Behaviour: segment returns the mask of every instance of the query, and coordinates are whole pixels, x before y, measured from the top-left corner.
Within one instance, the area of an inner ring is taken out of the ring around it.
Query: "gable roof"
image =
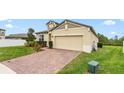
[[[0,31],[7,31],[4,29],[0,29]]]
[[[51,22],[56,23],[58,26],[59,23],[52,20],[51,20],[45,24],[49,24]]]
[[[88,25],[83,24],[76,22],[66,19],[60,23],[58,23],[54,21],[51,20],[45,24],[48,24],[49,22],[53,22],[57,24],[57,26],[48,31],[48,30],[43,31],[39,32],[36,32],[36,34],[44,33],[48,33],[49,31],[53,31],[54,30],[61,25],[66,21],[72,23],[77,24],[81,26],[84,26],[90,28],[90,29],[95,36],[98,37],[93,27]]]
[[[48,30],[43,31],[37,32],[34,34],[37,34],[48,33]]]
[[[95,36],[97,36],[96,32],[95,31],[92,26],[87,25],[76,22],[69,20],[65,19],[64,21],[59,24],[57,24],[59,25],[50,30],[51,31],[55,30],[55,29],[64,23],[65,23],[65,21],[72,23],[77,24],[81,26],[84,26],[90,28],[90,29]]]

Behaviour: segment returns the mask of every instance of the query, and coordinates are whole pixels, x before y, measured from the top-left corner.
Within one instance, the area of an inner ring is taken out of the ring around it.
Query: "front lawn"
[[[0,62],[14,58],[26,55],[33,53],[35,51],[31,48],[22,46],[17,46],[13,47],[4,47],[0,48]]]
[[[94,52],[89,54],[85,53],[82,53],[71,62],[67,65],[61,70],[57,73],[62,74],[76,74],[87,73],[87,63],[92,60],[95,60],[99,62],[100,63],[100,67],[98,73],[109,74],[109,73],[114,74],[119,74],[124,73],[124,54],[122,52],[122,47],[116,46],[105,46],[101,49],[100,49],[96,52]]]

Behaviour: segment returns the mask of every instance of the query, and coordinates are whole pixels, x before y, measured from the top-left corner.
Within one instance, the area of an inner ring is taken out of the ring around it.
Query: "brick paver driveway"
[[[44,49],[43,51],[29,55],[13,59],[9,61],[2,62],[2,64],[3,64],[7,66],[17,73],[22,74],[49,74],[55,73],[62,68],[67,64],[75,57],[81,52],[67,50],[55,49]]]

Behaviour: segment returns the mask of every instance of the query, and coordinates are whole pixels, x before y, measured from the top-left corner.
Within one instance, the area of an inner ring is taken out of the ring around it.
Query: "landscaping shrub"
[[[34,47],[36,42],[37,41],[29,41],[25,43],[25,46],[28,47]]]
[[[44,41],[44,47],[48,46],[47,45],[47,41]]]
[[[29,41],[25,43],[25,46],[28,47],[32,47],[36,52],[41,51],[42,45],[42,44],[37,43],[39,42],[33,41]]]
[[[100,42],[98,42],[97,45],[98,48],[102,48],[103,46],[104,45]]]
[[[26,41],[26,43],[24,43],[24,46],[29,47],[29,45]]]
[[[37,43],[43,47],[46,47],[47,45],[47,41],[37,41]]]
[[[42,45],[42,41],[38,41],[36,42],[40,45]]]
[[[33,48],[36,52],[42,51],[41,50],[42,46],[37,43],[36,42]]]
[[[123,43],[115,43],[117,44],[113,43],[114,44],[107,43],[103,43],[103,45],[114,46],[123,46]]]
[[[43,46],[43,41],[36,41],[39,45]]]
[[[51,41],[49,41],[49,48],[53,48],[53,42]]]

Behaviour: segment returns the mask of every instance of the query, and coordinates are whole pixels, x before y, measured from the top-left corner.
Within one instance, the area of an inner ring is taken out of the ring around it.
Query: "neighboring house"
[[[28,38],[27,33],[22,33],[18,34],[11,34],[8,36],[6,36],[6,39],[27,39]]]
[[[39,32],[36,33],[37,39],[41,39],[41,40],[49,42],[49,41],[53,41],[53,48],[65,49],[72,50],[82,51],[90,53],[91,52],[93,48],[97,49],[97,45],[98,39],[97,35],[94,30],[93,27],[86,25],[82,24],[69,20],[64,20],[63,22],[59,23],[53,21],[49,21],[47,24],[48,30]]]
[[[4,39],[5,37],[5,30],[4,29],[0,29],[0,39]]]

